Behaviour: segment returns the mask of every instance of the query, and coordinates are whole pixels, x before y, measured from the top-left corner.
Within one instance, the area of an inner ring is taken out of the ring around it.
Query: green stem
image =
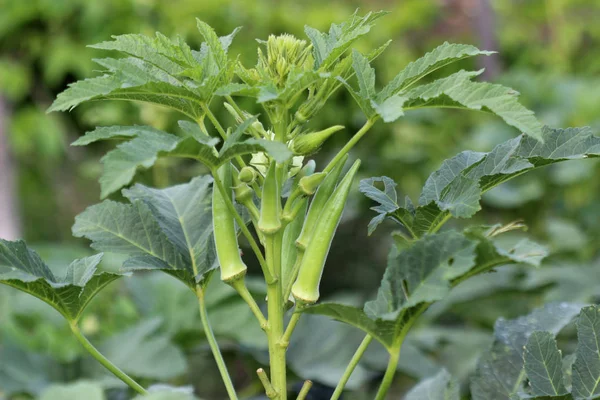
[[[289,276],[290,278],[286,285],[285,289],[283,293],[283,298],[286,302],[289,299],[293,285],[298,275],[304,254],[304,250],[297,247],[296,259]]]
[[[207,105],[203,103],[202,108],[205,113],[215,128],[216,128],[223,140],[227,139],[227,134],[221,125],[216,117]],[[241,169],[247,165],[240,156],[236,156],[235,159]]]
[[[387,368],[384,376],[376,396],[374,400],[385,400],[386,395],[393,381],[396,372],[400,354],[400,350],[398,347],[397,351],[391,351]]]
[[[284,304],[281,287],[281,280],[276,278],[275,282],[267,285],[268,307],[268,316],[269,328],[267,331],[269,347],[269,355],[271,371],[271,382],[277,394],[277,399],[282,400],[287,400],[286,352],[286,348],[281,345],[281,340],[284,334]],[[275,275],[279,277],[281,272],[281,241],[282,233],[279,232],[275,234],[266,236],[266,245],[267,263]]]
[[[237,400],[237,395],[235,389],[221,353],[217,342],[209,322],[204,297],[204,290],[198,285],[196,288],[196,293],[198,300],[202,324],[205,332],[205,334],[217,365],[222,379],[226,387],[227,392],[231,400]]]
[[[274,399],[277,397],[277,393],[271,384],[271,383],[264,369],[260,368],[257,370],[257,374],[265,390],[265,392],[266,396],[270,399]]]
[[[298,395],[297,400],[305,400],[313,384],[313,382],[309,380],[306,380],[303,385]]]
[[[346,144],[336,155],[330,162],[323,171],[323,172],[327,173],[331,171],[340,159],[352,149],[356,144],[369,130],[375,123],[376,119],[368,119],[358,132],[349,140]]]
[[[342,394],[345,387],[352,374],[366,350],[371,342],[373,338],[371,335],[366,335],[365,337],[356,351],[353,356],[335,390],[330,400],[338,400]]]
[[[242,298],[248,305],[255,316],[260,323],[261,329],[266,330],[268,326],[268,322],[265,317],[260,308],[249,291],[247,287],[243,278],[231,282],[231,286],[237,291]]]
[[[148,392],[130,377],[116,366],[97,350],[87,339],[80,330],[76,322],[71,322],[70,326],[73,333],[78,340],[89,353],[102,365],[118,378],[137,392],[144,395]]]
[[[275,279],[271,273],[264,257],[259,247],[254,238],[248,229],[242,218],[237,211],[234,206],[231,199],[228,195],[226,190],[216,170],[211,171],[215,183],[220,191],[226,203],[228,208],[233,215],[242,232],[248,241],[258,260],[261,267],[267,283],[274,281]]]
[[[301,312],[299,308],[297,308],[293,314],[289,322],[281,339],[280,344],[280,345],[286,347],[286,349],[289,345],[289,342],[293,333],[294,330],[301,316]]]

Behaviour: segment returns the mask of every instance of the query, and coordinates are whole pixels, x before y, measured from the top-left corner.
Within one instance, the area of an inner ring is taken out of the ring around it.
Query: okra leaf
[[[471,45],[459,44],[452,44],[445,42],[420,58],[410,63],[384,87],[384,89],[377,95],[378,103],[380,103],[401,91],[405,90],[416,82],[440,68],[463,59],[479,55],[490,55],[496,53],[492,51],[482,51]]]
[[[481,356],[474,376],[471,382],[471,394],[474,400],[504,400],[508,398],[515,398],[519,392],[523,392],[525,378],[523,352],[529,338],[535,331],[542,331],[549,332],[553,337],[565,327],[580,311],[581,305],[565,303],[550,303],[541,308],[535,310],[529,315],[512,320],[499,319],[495,324],[494,333],[494,341],[490,349]]]
[[[233,76],[233,64],[227,57],[227,50],[237,29],[232,34],[219,39],[211,28],[198,20],[198,27],[205,40],[200,51],[193,51],[179,36],[172,40],[159,33],[152,37],[139,34],[132,34],[113,36],[113,40],[89,46],[98,49],[120,51],[129,57],[118,59],[109,58],[94,60],[104,68],[103,75],[73,83],[69,88],[59,95],[48,111],[59,111],[70,110],[83,102],[90,100],[125,100],[147,102],[174,109],[194,119],[200,118],[203,114],[201,104],[208,103],[218,88],[229,83]]]
[[[87,381],[80,381],[75,383],[65,384],[52,384],[43,391],[38,398],[38,400],[78,400],[82,399],[91,400],[105,400],[104,390],[101,384]]]
[[[133,203],[139,200],[145,203],[160,227],[170,242],[176,246],[180,253],[186,255],[185,259],[190,260],[196,276],[216,267],[216,259],[213,236],[211,201],[212,178],[208,176],[194,178],[190,183],[173,186],[163,189],[156,189],[137,184],[131,188],[123,190],[123,195]]]
[[[356,11],[350,19],[340,24],[332,24],[328,33],[321,32],[314,28],[306,26],[304,31],[311,41],[313,46],[314,68],[323,71],[327,71],[352,45],[356,40],[370,31],[375,21],[387,13],[383,11],[378,12],[369,12],[364,17],[359,17]]]
[[[167,152],[175,149],[180,141],[178,137],[150,127],[144,126],[124,127],[115,126],[111,127],[102,127],[90,132],[72,144],[75,145],[85,145],[99,140],[117,138],[133,138],[117,146],[117,148],[107,153],[101,160],[104,166],[102,175],[99,180],[101,187],[101,197],[104,198],[131,182],[139,168],[149,168],[154,165],[161,152]]]
[[[444,368],[440,372],[435,375],[420,382],[407,393],[404,400],[460,400],[460,386]]]
[[[0,283],[16,288],[40,299],[54,308],[70,322],[77,322],[87,305],[100,290],[113,281],[119,278],[123,274],[104,272],[98,272],[97,268],[102,258],[102,254],[75,260],[68,266],[65,276],[56,276],[35,251],[31,249],[22,241],[7,241],[0,239]]]
[[[556,396],[568,394],[563,381],[562,360],[562,356],[558,348],[554,335],[549,332],[537,331],[532,333],[528,340],[524,350],[524,366],[531,388],[531,394],[535,396]]]
[[[152,385],[148,390],[148,394],[144,395],[139,395],[133,398],[133,400],[198,400],[193,394],[193,388],[175,388],[165,385]]]
[[[554,163],[574,159],[600,157],[600,137],[596,136],[589,127],[558,129],[544,127],[542,134],[543,142],[523,135],[498,145],[490,153],[481,153],[469,151],[462,152],[453,158],[445,161],[439,169],[430,175],[425,184],[419,199],[419,206],[414,210],[411,205],[400,207],[395,211],[376,210],[380,214],[377,218],[382,220],[389,217],[401,223],[417,237],[436,229],[449,217],[466,218],[471,217],[480,207],[479,203],[481,194],[506,181],[534,169]]]
[[[218,266],[215,254],[212,230],[212,213],[210,204],[212,189],[210,176],[196,177],[188,183],[163,189],[152,189],[138,184],[122,193],[131,200],[130,204],[121,203],[108,200],[88,208],[76,217],[72,231],[75,236],[89,239],[93,248],[109,252],[124,254],[130,256],[123,264],[124,270],[159,269],[176,277],[192,288]]]
[[[303,312],[324,315],[356,327],[371,335],[391,351],[394,341],[402,332],[402,327],[432,303],[443,299],[455,285],[460,283],[464,278],[489,271],[494,267],[506,264],[521,263],[537,266],[547,254],[546,248],[531,241],[524,239],[509,247],[500,246],[493,236],[509,228],[496,225],[492,226],[473,227],[462,233],[452,231],[426,236],[411,243],[410,247],[399,250],[393,249],[388,260],[388,265],[375,300],[366,303],[364,309],[336,303],[323,303],[306,308]]]
[[[597,338],[600,336],[600,309],[596,306],[589,306],[582,309],[576,324],[577,328],[578,344],[576,352],[576,358],[573,365],[572,380],[572,391],[575,399],[583,399],[596,398],[600,393],[600,345]]]

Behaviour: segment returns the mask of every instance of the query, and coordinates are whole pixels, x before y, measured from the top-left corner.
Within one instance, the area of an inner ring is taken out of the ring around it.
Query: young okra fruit
[[[494,186],[537,167],[567,159],[599,157],[600,141],[589,129],[553,129],[542,126],[518,100],[516,90],[474,80],[481,72],[460,71],[435,80],[429,74],[461,59],[492,54],[470,45],[444,43],[404,68],[380,90],[371,63],[387,48],[387,42],[364,54],[353,49],[355,41],[368,34],[385,12],[369,12],[362,16],[357,13],[325,32],[306,26],[306,40],[285,34],[258,41],[258,62],[246,68],[228,49],[238,30],[221,38],[206,22],[196,21],[204,44],[194,50],[180,38],[171,39],[159,33],[153,38],[138,34],[118,36],[92,47],[124,53],[125,57],[96,59],[105,70],[102,75],[71,84],[50,107],[50,111],[66,111],[90,100],[124,100],[149,103],[167,108],[183,116],[176,134],[141,125],[96,128],[75,142],[74,146],[112,138],[125,141],[103,158],[104,173],[100,180],[102,197],[107,197],[131,183],[138,169],[151,168],[159,157],[189,158],[204,165],[212,176],[198,177],[187,185],[158,190],[139,185],[123,192],[131,205],[107,200],[80,214],[73,229],[75,235],[89,239],[95,249],[129,255],[124,270],[160,269],[182,281],[198,299],[203,330],[230,400],[238,398],[239,383],[232,380],[209,321],[205,298],[213,270],[219,266],[222,280],[235,288],[264,331],[268,344],[269,362],[256,375],[269,399],[288,400],[287,350],[298,320],[306,313],[326,315],[365,331],[366,337],[340,379],[331,400],[339,400],[353,371],[372,339],[379,341],[389,353],[389,364],[377,392],[363,397],[384,400],[396,373],[402,341],[420,314],[459,283],[498,265],[532,261],[525,255],[497,248],[491,230],[476,226],[466,230],[440,230],[450,218],[470,218],[479,208],[480,195]],[[403,245],[393,249],[377,297],[360,307],[330,303],[319,304],[320,284],[343,212],[361,163],[357,160],[340,180],[351,149],[379,122],[390,123],[412,110],[433,107],[483,111],[500,118],[523,134],[487,153],[463,152],[430,177],[416,206],[408,199],[403,207],[397,203],[392,179],[384,177],[361,180],[361,191],[380,204],[372,209],[379,214],[369,225],[369,233],[387,218],[399,224]],[[59,282],[33,260],[20,243],[0,246],[0,267],[24,270],[29,276],[21,281],[12,274],[4,278],[0,268],[0,281],[42,298],[67,317],[74,332],[89,352],[128,386],[143,394],[146,390],[97,351],[78,330],[77,323],[88,300],[104,286],[106,275],[96,275],[88,281]],[[310,158],[342,125],[320,126],[319,114],[337,91],[347,91],[364,114],[364,123],[332,157],[317,167]],[[248,269],[239,249],[238,236],[264,277],[268,298],[250,293],[244,279]],[[81,308],[61,309],[61,298],[80,299]],[[213,111],[222,102],[231,116],[220,120]],[[245,110],[236,101],[242,97],[256,107]],[[311,384],[307,381],[297,399],[304,400]],[[29,277],[40,270],[36,281]]]

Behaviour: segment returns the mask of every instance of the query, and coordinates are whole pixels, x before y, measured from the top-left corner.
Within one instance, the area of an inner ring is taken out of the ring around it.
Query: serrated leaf
[[[563,382],[562,363],[562,357],[553,335],[549,332],[537,331],[532,333],[528,340],[524,350],[524,367],[534,396],[555,396],[568,394]]]
[[[85,237],[92,241],[93,248],[115,253],[125,254],[129,256],[123,266],[126,270],[149,269],[160,269],[173,275],[191,287],[217,266],[212,233],[212,214],[210,204],[212,190],[210,186],[212,179],[207,176],[195,178],[189,183],[162,189],[153,189],[138,184],[122,193],[131,200],[131,204],[124,204],[108,200],[88,208],[76,218],[72,233],[77,237]]]
[[[194,138],[198,142],[207,146],[212,147],[216,146],[220,142],[219,138],[209,136],[204,132],[201,129],[198,123],[194,123],[189,121],[182,120],[178,122],[179,127],[188,135]]]
[[[407,109],[439,107],[465,108],[490,112],[499,116],[508,124],[515,127],[527,135],[542,140],[542,125],[535,117],[533,113],[518,102],[518,93],[512,89],[496,84],[470,81],[477,73],[461,71],[448,77],[437,80],[431,83],[413,88],[402,95],[408,99],[402,108]]]
[[[529,315],[512,320],[499,319],[495,325],[494,334],[495,340],[490,350],[483,354],[479,361],[476,372],[471,382],[471,393],[474,400],[505,400],[523,390],[523,381],[525,377],[523,355],[524,348],[530,335],[536,331],[545,331],[551,333],[553,337],[579,313],[580,305],[565,303],[552,303],[535,310]]]
[[[332,24],[328,33],[323,33],[314,28],[306,26],[304,31],[311,41],[313,46],[313,54],[315,62],[315,69],[327,71],[341,55],[359,38],[369,32],[375,21],[386,14],[386,12],[381,11],[373,13],[371,12],[360,18],[355,11],[350,19],[340,24]]]
[[[498,145],[490,153],[481,153],[466,151],[444,162],[440,168],[429,176],[425,184],[419,199],[419,205],[414,211],[408,207],[400,207],[395,211],[380,213],[379,219],[390,217],[403,223],[405,227],[417,236],[436,229],[450,216],[465,218],[470,217],[480,209],[479,203],[481,194],[506,181],[536,168],[565,160],[600,157],[600,138],[594,135],[589,127],[579,128],[556,129],[545,127],[543,131],[543,143],[523,135]]]
[[[459,44],[452,44],[445,42],[420,58],[410,63],[397,75],[393,79],[378,95],[378,102],[380,103],[401,91],[406,89],[424,77],[430,74],[436,70],[450,64],[466,58],[481,55],[490,55],[494,53],[490,51],[482,51],[471,45]]]
[[[21,241],[10,242],[0,239],[0,282],[30,294],[42,300],[54,308],[71,322],[77,322],[87,305],[100,290],[113,281],[119,278],[122,274],[103,272],[97,274],[97,267],[102,258],[101,254],[73,261],[68,267],[64,277],[57,277],[42,260],[37,253],[26,246],[25,242]]]
[[[405,396],[405,400],[460,400],[460,386],[451,376],[447,371],[443,369],[436,375],[422,381],[409,391]]]
[[[600,309],[596,306],[583,307],[577,322],[577,328],[578,344],[576,352],[576,358],[573,365],[572,380],[572,389],[573,395],[576,400],[583,399],[597,398],[600,393],[600,344],[598,340],[600,336]]]
[[[365,310],[370,317],[388,320],[395,320],[401,311],[422,303],[429,303],[443,298],[450,291],[450,281],[467,272],[475,266],[475,252],[476,242],[470,240],[456,231],[449,231],[439,234],[426,236],[416,242],[409,248],[400,252],[392,251],[389,258],[387,267],[377,295],[377,299],[366,303]]]

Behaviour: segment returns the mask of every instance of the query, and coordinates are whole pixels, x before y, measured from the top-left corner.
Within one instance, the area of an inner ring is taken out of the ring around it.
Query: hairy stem
[[[346,144],[336,155],[330,162],[323,171],[323,172],[327,173],[331,171],[340,159],[352,149],[358,142],[369,130],[374,124],[376,120],[374,119],[368,119],[358,132],[349,140]]]
[[[345,387],[352,374],[366,350],[371,342],[373,338],[371,335],[366,335],[354,354],[343,375],[335,389],[335,390],[330,400],[338,400],[342,394]]]
[[[258,260],[263,272],[265,279],[267,283],[272,282],[275,280],[274,276],[270,273],[269,267],[257,243],[241,217],[235,208],[231,199],[228,195],[226,190],[216,170],[211,171],[214,181],[221,193],[230,211],[234,216],[237,223],[250,245]]]
[[[80,330],[76,322],[71,322],[70,326],[73,333],[78,340],[89,353],[102,365],[118,378],[138,393],[143,394],[147,394],[147,392],[144,388],[111,362],[94,347],[87,339]]]
[[[201,318],[201,320],[205,334],[217,365],[222,379],[226,387],[227,392],[231,400],[237,400],[237,395],[233,384],[217,342],[208,319],[204,296],[204,291],[199,284],[196,288],[196,293],[198,300]]]

